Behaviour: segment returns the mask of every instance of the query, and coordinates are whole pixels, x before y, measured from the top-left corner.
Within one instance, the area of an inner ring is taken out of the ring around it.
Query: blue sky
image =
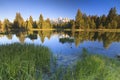
[[[2,19],[7,18],[12,21],[14,20],[16,13],[16,12],[20,12],[23,18],[25,19],[29,18],[30,14],[32,16],[34,20],[38,20],[40,14],[42,13],[45,19],[48,18],[52,18],[50,19],[61,17],[67,17],[73,19],[75,18],[76,13],[78,9],[79,8],[82,12],[87,14],[88,15],[100,15],[105,14],[107,15],[109,10],[111,9],[109,8],[116,7],[117,9],[117,11],[120,15],[120,0],[0,0],[0,20],[4,20]]]

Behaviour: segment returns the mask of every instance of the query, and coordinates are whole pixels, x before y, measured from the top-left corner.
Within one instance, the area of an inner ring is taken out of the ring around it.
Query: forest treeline
[[[108,15],[97,16],[97,15],[92,16],[84,14],[80,11],[80,10],[79,8],[75,17],[75,20],[70,20],[69,22],[59,23],[61,24],[57,23],[51,23],[50,19],[48,18],[45,20],[42,14],[40,14],[39,19],[38,21],[33,21],[33,19],[31,15],[29,18],[30,19],[24,20],[20,13],[16,13],[16,16],[13,22],[11,22],[7,19],[4,19],[3,23],[1,20],[0,23],[0,31],[3,32],[9,32],[13,30],[25,30],[40,29],[73,29],[71,30],[78,29],[119,29],[120,27],[120,14],[118,14],[116,8],[114,7],[115,8],[111,8],[108,14]]]

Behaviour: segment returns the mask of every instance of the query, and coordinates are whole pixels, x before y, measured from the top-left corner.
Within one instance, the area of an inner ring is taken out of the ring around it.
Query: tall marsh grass
[[[22,44],[14,43],[16,44],[6,45],[1,45],[0,48],[0,80],[38,80],[42,79],[42,74],[45,73],[49,73],[50,71],[50,57],[51,53],[49,49],[47,47],[31,45],[29,44]]]

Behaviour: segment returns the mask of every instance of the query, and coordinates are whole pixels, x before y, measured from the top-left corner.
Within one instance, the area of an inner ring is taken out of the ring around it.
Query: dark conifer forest
[[[72,19],[68,22],[61,23],[59,24],[55,23],[51,23],[50,19],[48,18],[45,20],[42,14],[40,14],[39,19],[38,21],[33,21],[33,19],[31,15],[27,20],[24,20],[20,13],[16,13],[16,15],[14,21],[12,22],[7,19],[3,19],[5,20],[3,21],[0,20],[0,31],[3,32],[9,32],[13,30],[25,30],[40,29],[73,29],[71,30],[78,29],[119,29],[120,27],[120,14],[118,14],[116,9],[114,6],[113,9],[112,7],[108,13],[108,15],[104,15],[104,13],[102,16],[92,15],[86,15],[86,14],[81,12],[79,8],[76,14],[75,19],[72,20]]]

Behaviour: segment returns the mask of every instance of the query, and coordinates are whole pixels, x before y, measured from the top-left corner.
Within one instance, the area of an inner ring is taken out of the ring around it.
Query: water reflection
[[[109,48],[109,45],[113,42],[119,42],[120,40],[120,33],[116,32],[77,32],[63,31],[65,32],[57,31],[31,31],[27,32],[23,32],[15,33],[16,37],[18,38],[21,43],[24,43],[26,38],[28,38],[32,40],[33,41],[38,39],[39,37],[40,39],[40,40],[43,44],[45,40],[45,38],[48,38],[50,41],[51,36],[58,35],[57,39],[58,38],[59,38],[59,42],[64,44],[65,43],[74,43],[76,46],[77,47],[82,43],[85,41],[96,41],[103,42],[103,46],[106,48]],[[0,34],[1,39],[5,36],[9,39],[7,40],[12,40],[14,34],[10,34],[4,35],[5,34]]]
[[[22,43],[31,43],[37,45],[43,45],[49,47],[55,55],[59,57],[59,60],[64,60],[65,62],[65,59],[69,60],[69,59],[72,61],[74,59],[76,59],[76,56],[80,54],[77,53],[81,53],[82,49],[85,48],[90,52],[93,53],[101,54],[106,55],[111,57],[115,56],[115,55],[120,53],[120,48],[119,50],[120,44],[120,33],[116,32],[80,32],[60,31],[31,31],[27,32],[22,32],[7,34],[8,35],[1,34],[0,37],[0,44],[9,44],[17,42],[24,44]],[[72,56],[72,60],[71,58]]]

